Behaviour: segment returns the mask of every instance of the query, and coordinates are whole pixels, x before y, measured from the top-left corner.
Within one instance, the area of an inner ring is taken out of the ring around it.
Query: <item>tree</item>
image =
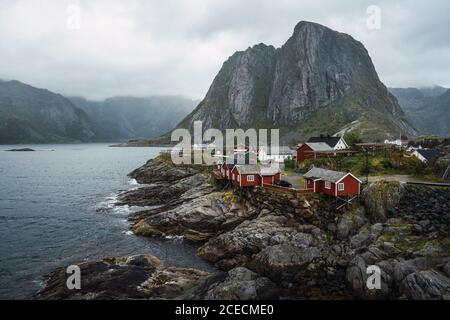
[[[348,145],[352,148],[354,148],[356,144],[361,143],[362,143],[362,140],[357,132],[349,132],[345,134],[344,138]]]

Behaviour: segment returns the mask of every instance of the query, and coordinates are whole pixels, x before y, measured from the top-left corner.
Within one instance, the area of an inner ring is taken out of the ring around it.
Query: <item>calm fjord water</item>
[[[59,267],[82,261],[114,256],[149,253],[159,257],[167,265],[196,267],[202,269],[209,267],[195,256],[196,248],[178,240],[162,240],[137,237],[129,232],[129,224],[126,219],[132,208],[112,206],[118,193],[136,186],[127,174],[158,154],[159,148],[111,148],[104,144],[80,144],[76,145],[30,145],[37,152],[4,152],[18,146],[0,146],[0,299],[14,299],[27,298],[42,286],[43,275]]]

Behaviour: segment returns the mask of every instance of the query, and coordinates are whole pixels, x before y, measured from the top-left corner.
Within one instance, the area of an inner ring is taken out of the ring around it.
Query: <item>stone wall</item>
[[[324,226],[328,223],[334,222],[337,215],[335,208],[333,199],[314,193],[301,193],[291,190],[280,190],[273,188],[256,187],[245,189],[244,188],[236,189],[235,193],[239,201],[245,202],[262,211],[269,212],[274,212],[288,216],[290,218],[294,218],[299,222],[307,224],[311,224],[319,227]]]

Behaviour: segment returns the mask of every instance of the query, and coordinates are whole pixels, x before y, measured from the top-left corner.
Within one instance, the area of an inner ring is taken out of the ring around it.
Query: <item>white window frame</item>
[[[233,172],[232,176],[232,180],[235,180],[235,174]]]
[[[237,181],[240,182],[240,175],[237,176]]]
[[[253,175],[248,175],[247,178],[247,182],[254,182],[255,180],[255,176]]]
[[[343,183],[338,183],[338,191],[345,191],[345,184]]]
[[[331,189],[331,182],[329,181],[325,181],[325,189]]]

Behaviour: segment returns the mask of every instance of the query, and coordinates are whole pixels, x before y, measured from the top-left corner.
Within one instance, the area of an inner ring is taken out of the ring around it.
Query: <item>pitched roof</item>
[[[332,148],[334,148],[341,139],[341,137],[325,136],[321,136],[319,137],[312,137],[306,142],[309,143],[325,143],[331,147]]]
[[[236,165],[236,167],[240,174],[259,174],[260,172],[260,167],[257,165]]]
[[[307,142],[306,145],[307,145],[314,151],[330,151],[335,150],[326,143],[322,142],[318,142],[310,143],[312,142]]]
[[[260,175],[263,176],[270,176],[275,175],[281,172],[279,168],[273,167],[260,167]]]
[[[334,171],[326,169],[318,168],[314,167],[303,176],[306,178],[315,180],[317,179],[325,181],[329,181],[335,183],[339,182],[341,180],[348,175],[351,175],[360,182],[362,182],[361,181],[350,173],[349,173]]]
[[[236,168],[240,174],[255,174],[263,176],[269,176],[274,175],[280,172],[281,171],[277,168],[273,167],[269,167],[257,165],[236,165]]]
[[[432,161],[433,160],[439,156],[439,151],[434,149],[417,149],[416,151],[421,155],[428,161]]]

